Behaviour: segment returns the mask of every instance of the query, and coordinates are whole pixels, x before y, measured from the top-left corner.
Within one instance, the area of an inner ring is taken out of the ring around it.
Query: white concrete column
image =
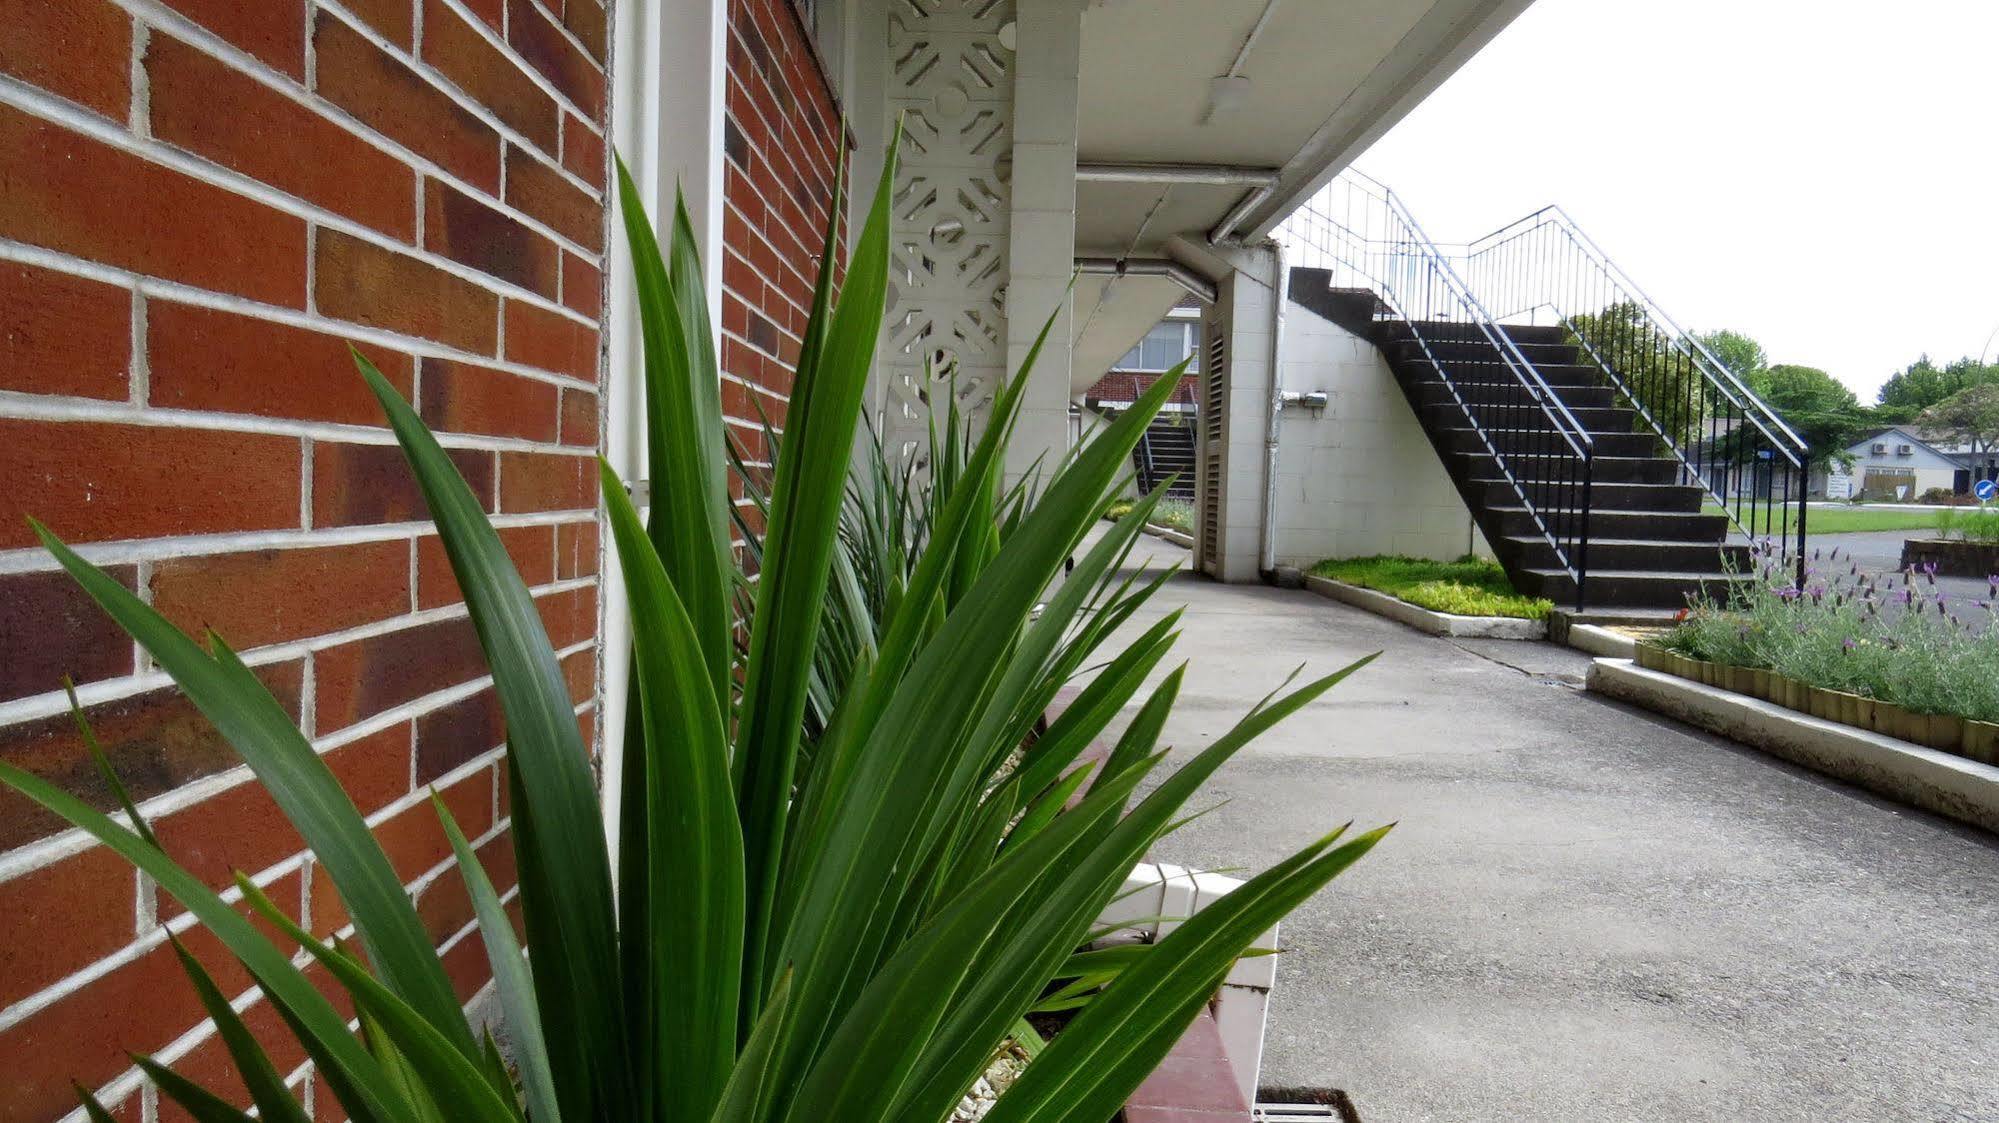
[[[1071,436],[1069,417],[1072,334],[1070,283],[1074,268],[1078,85],[1082,8],[1079,0],[1018,0],[1017,10],[1011,215],[1007,301],[1007,375],[1016,374],[1047,317],[1054,312],[1055,324],[1032,372],[1019,423],[1008,456],[1009,477],[1018,478],[1038,457],[1051,468],[1067,449]]]
[[[727,15],[726,0],[622,0],[614,6],[611,141],[628,166],[663,247],[669,244],[677,188],[684,191],[702,260],[711,321],[719,322],[720,310]],[[627,481],[645,475],[641,340],[629,257],[619,216],[613,211],[609,233],[608,286],[604,334],[609,349],[602,430],[607,460]],[[603,696],[599,724],[607,824],[616,824],[624,724],[629,695],[627,652],[630,640],[627,596],[615,561],[607,556],[600,577]]]
[[[1231,271],[1218,283],[1218,300],[1202,314],[1204,344],[1219,332],[1223,341],[1221,370],[1211,369],[1212,350],[1203,350],[1203,385],[1198,508],[1202,526],[1197,538],[1196,567],[1223,581],[1245,583],[1261,580],[1259,564],[1268,464],[1268,437],[1273,377],[1276,253],[1265,246],[1227,251]],[[1207,411],[1215,400],[1223,407],[1219,419]],[[1219,397],[1208,391],[1216,378],[1223,380]]]

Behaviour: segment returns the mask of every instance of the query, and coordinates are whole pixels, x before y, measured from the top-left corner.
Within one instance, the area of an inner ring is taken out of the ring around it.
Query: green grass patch
[[[1922,530],[1929,531],[1937,529],[1940,517],[1944,517],[1952,508],[1941,508],[1936,511],[1915,511],[1869,508],[1864,506],[1844,507],[1829,507],[1813,506],[1809,512],[1807,520],[1807,535],[1879,531]]]
[[[1185,533],[1192,534],[1194,519],[1193,507],[1190,501],[1163,497],[1155,508],[1150,524],[1163,526]],[[1128,515],[1134,506],[1133,500],[1121,499],[1112,503],[1106,511],[1106,518],[1116,521]]]
[[[1444,562],[1399,556],[1379,556],[1350,559],[1328,559],[1312,567],[1312,574],[1381,592],[1426,609],[1459,615],[1543,619],[1553,610],[1551,601],[1517,594],[1501,567],[1494,561],[1467,554],[1455,561]]]

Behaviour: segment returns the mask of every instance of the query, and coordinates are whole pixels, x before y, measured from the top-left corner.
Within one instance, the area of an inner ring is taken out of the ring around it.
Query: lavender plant
[[[1725,603],[1706,596],[1691,606],[1677,625],[1658,639],[1659,645],[1690,658],[1772,671],[1808,684],[1894,703],[1914,712],[1942,714],[1983,721],[1999,720],[1999,574],[1991,577],[1981,595],[1954,594],[1937,583],[1933,567],[1890,575],[1870,573],[1835,550],[1814,552],[1799,586],[1795,566],[1776,546],[1766,543],[1753,547],[1749,571],[1739,574]]]

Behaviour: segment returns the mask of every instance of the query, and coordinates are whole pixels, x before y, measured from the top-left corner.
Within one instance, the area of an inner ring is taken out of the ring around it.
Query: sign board
[[[1999,495],[1999,485],[1990,479],[1977,481],[1973,489],[1975,497],[1982,502],[1989,502]]]

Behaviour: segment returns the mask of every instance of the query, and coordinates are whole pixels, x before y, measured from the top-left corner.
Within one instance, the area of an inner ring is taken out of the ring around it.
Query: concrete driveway
[[[1168,736],[1178,758],[1207,744],[1299,663],[1320,674],[1374,650],[1383,657],[1229,763],[1207,793],[1225,805],[1165,840],[1160,857],[1192,865],[1260,870],[1340,821],[1401,823],[1369,857],[1286,922],[1263,1071],[1264,1088],[1345,1088],[1367,1123],[1426,1120],[1999,1120],[1999,849],[1994,840],[1573,688],[1587,660],[1547,644],[1438,640],[1306,593],[1181,578],[1169,585],[1133,632],[1175,605],[1187,605],[1178,656],[1193,660]],[[1185,552],[1146,538],[1152,561],[1185,560]]]

